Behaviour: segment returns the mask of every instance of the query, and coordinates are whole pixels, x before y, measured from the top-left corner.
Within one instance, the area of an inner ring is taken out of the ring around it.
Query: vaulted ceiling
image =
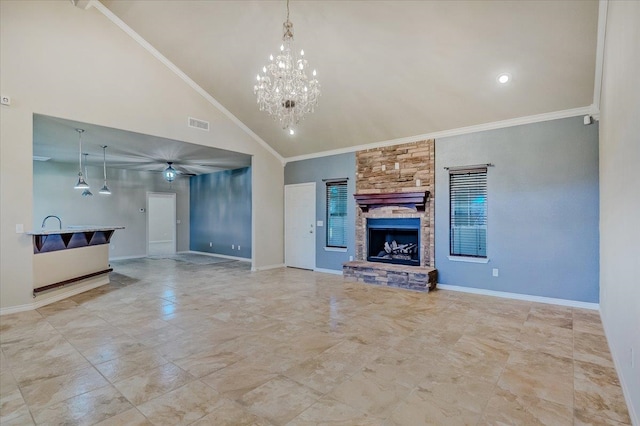
[[[197,83],[283,157],[292,157],[426,134],[515,118],[589,106],[593,103],[598,17],[598,2],[593,0],[517,1],[302,1],[291,1],[291,19],[293,23],[296,49],[303,48],[311,66],[317,69],[323,92],[317,109],[298,126],[296,135],[290,137],[265,113],[258,110],[253,89],[255,77],[280,45],[286,10],[286,1],[101,0],[105,6]],[[512,81],[504,86],[495,79],[503,72],[511,73]]]

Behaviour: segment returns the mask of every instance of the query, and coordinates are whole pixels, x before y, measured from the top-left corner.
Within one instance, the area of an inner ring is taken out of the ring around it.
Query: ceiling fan
[[[183,171],[181,171],[173,167],[173,163],[172,161],[168,161],[167,163],[168,167],[162,172],[165,180],[170,183],[173,182],[178,174],[189,176],[196,176],[196,174],[194,173],[187,173]],[[180,166],[175,166],[178,167]]]
[[[156,160],[148,158],[144,159],[139,157],[135,158],[124,158],[122,155],[118,160],[107,164],[108,167],[151,172],[162,173],[165,180],[169,181],[168,176],[174,180],[178,176],[184,176],[189,177],[203,174],[207,174],[238,167],[236,164],[238,160],[230,159],[218,159],[212,162],[208,162],[201,160],[192,160],[172,161],[160,159]]]

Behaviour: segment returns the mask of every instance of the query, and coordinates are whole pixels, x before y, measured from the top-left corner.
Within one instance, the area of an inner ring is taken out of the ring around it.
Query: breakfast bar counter
[[[71,226],[61,229],[32,231],[27,233],[33,236],[33,248],[34,256],[33,261],[34,283],[33,293],[34,297],[43,292],[78,283],[91,284],[91,288],[105,284],[109,282],[108,273],[112,271],[109,264],[109,243],[115,230],[124,229],[124,226],[103,226],[84,225],[80,226]]]

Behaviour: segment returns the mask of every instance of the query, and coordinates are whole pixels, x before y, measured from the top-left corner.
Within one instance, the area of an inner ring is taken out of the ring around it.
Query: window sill
[[[467,256],[447,256],[450,261],[462,262],[473,263],[478,263],[485,264],[489,262],[489,259],[487,258],[465,257]]]
[[[348,249],[347,248],[333,247],[324,247],[324,250],[328,252],[347,252]]]

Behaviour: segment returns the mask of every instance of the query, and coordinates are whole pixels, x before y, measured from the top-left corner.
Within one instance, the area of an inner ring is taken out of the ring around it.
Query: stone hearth
[[[361,261],[353,261],[343,264],[343,274],[345,278],[352,279],[365,283],[402,288],[427,292],[431,290],[435,289],[437,281],[437,272],[435,268],[403,265],[388,264],[375,262]]]

